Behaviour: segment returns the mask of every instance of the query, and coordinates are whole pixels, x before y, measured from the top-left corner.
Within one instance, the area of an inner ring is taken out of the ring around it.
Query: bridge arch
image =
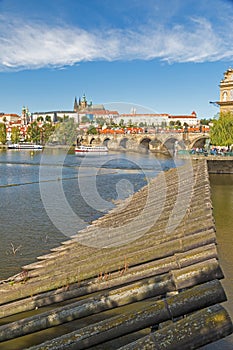
[[[190,149],[195,148],[204,148],[206,141],[207,140],[209,139],[209,136],[205,135],[207,136],[203,136],[202,134],[202,136],[197,138],[194,140],[193,141],[190,145]]]
[[[150,149],[150,143],[152,142],[151,138],[147,137],[145,137],[140,140],[139,141],[139,146],[148,150]]]
[[[129,140],[129,138],[125,137],[121,139],[119,143],[119,147],[120,146],[126,149],[127,147],[127,143]]]
[[[112,140],[108,137],[106,137],[105,139],[104,137],[103,143],[102,141],[103,145],[107,146],[109,141],[110,141]]]
[[[90,145],[96,142],[96,138],[94,137],[92,137],[89,142]]]
[[[177,147],[180,149],[184,149],[186,148],[183,140],[180,140],[174,136],[170,136],[172,137],[169,137],[164,141],[162,145],[163,149],[167,151],[171,154],[174,154],[175,146],[177,143]]]

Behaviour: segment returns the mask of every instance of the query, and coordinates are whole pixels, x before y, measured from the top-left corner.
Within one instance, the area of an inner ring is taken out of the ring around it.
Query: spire
[[[74,109],[73,107],[74,111],[76,111],[78,110],[78,106],[77,99],[75,96],[74,105]]]
[[[87,102],[85,93],[84,92],[82,99],[83,102]]]

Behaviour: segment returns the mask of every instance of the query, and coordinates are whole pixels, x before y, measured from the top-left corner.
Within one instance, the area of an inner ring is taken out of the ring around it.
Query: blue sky
[[[104,103],[107,107],[129,112],[131,107],[141,105],[149,111],[161,113],[180,114],[190,114],[194,109],[200,118],[213,117],[219,110],[208,102],[219,100],[219,84],[226,69],[233,65],[233,1],[227,0],[146,0],[0,0],[0,79],[1,83],[0,104],[0,112],[9,113],[21,113],[22,106],[28,106],[30,112],[56,110],[72,110],[75,96],[79,97],[84,94],[95,103]]]

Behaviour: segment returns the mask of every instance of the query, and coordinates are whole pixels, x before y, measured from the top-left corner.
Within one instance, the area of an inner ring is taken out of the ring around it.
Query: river
[[[155,176],[162,171],[181,164],[180,160],[176,165],[172,159],[164,158],[157,158],[153,155],[147,154],[109,152],[109,155],[94,157],[80,157],[65,150],[51,149],[41,152],[9,150],[0,150],[0,191],[1,195],[0,210],[1,221],[0,232],[1,243],[0,248],[0,280],[4,279],[20,271],[20,267],[35,261],[36,257],[44,254],[99,217],[103,215],[114,206],[114,201],[125,198],[145,185],[150,178]],[[226,276],[222,283],[229,299],[225,305],[233,320],[233,294],[232,285],[233,273],[232,269],[233,257],[232,253],[233,243],[232,229],[233,225],[232,211],[233,207],[233,175],[211,175],[210,179],[213,204],[217,230],[218,249],[221,266]],[[228,349],[233,349],[233,335],[216,343],[202,348],[207,350]],[[75,220],[68,220],[71,216]],[[47,197],[42,193],[47,192]]]
[[[221,267],[224,273],[225,278],[222,280],[222,284],[226,293],[228,300],[224,305],[233,320],[233,268],[232,270],[233,262],[233,187],[233,175],[227,174],[211,174],[210,177],[211,192],[214,211],[213,211],[215,220],[217,233],[218,253]],[[213,344],[203,347],[203,350],[233,350],[233,334]]]
[[[14,150],[0,151],[0,191],[1,195],[0,210],[1,223],[0,230],[0,236],[1,240],[0,251],[1,262],[0,267],[0,280],[20,271],[20,267],[33,261],[38,256],[48,252],[50,248],[58,245],[62,241],[66,240],[73,234],[114,207],[114,200],[123,199],[141,188],[151,178],[163,170],[174,166],[174,162],[170,159],[157,159],[152,155],[143,155],[135,153],[130,153],[109,152],[109,155],[81,157],[63,150],[53,149],[44,150],[46,151]]]

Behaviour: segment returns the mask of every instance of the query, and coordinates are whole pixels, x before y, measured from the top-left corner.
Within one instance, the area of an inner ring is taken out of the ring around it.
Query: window
[[[230,100],[233,101],[233,89],[231,89],[230,92]]]
[[[227,93],[225,90],[222,95],[222,99],[224,102],[227,101]]]

